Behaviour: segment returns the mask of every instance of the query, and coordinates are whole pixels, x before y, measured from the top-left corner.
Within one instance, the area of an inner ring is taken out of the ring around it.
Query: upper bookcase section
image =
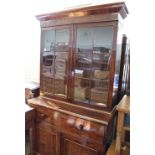
[[[65,10],[57,12],[54,12],[46,14],[37,15],[36,18],[40,21],[46,21],[60,19],[68,18],[83,17],[94,15],[111,15],[109,14],[119,15],[124,19],[127,15],[128,14],[128,10],[125,3],[123,2],[116,2],[118,3],[113,3],[98,5],[85,7],[75,8]]]

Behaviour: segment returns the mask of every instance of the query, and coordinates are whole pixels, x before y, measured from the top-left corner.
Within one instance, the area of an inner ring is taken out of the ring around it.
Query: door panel
[[[36,144],[36,152],[40,154],[41,155],[56,155],[56,150],[57,146],[56,142],[57,136],[55,133],[47,132],[47,131],[43,129],[37,128],[36,131],[36,139],[37,137]]]
[[[90,148],[84,145],[80,144],[77,143],[68,139],[64,139],[64,152],[63,150],[64,154],[62,155],[81,155],[79,154],[84,155],[97,155],[97,154],[96,150]]]
[[[98,144],[92,140],[91,140],[87,137],[82,136],[80,137],[74,137],[70,135],[62,134],[61,137],[61,142],[60,140],[61,148],[61,155],[103,155],[105,152],[103,148],[103,145],[102,144]]]

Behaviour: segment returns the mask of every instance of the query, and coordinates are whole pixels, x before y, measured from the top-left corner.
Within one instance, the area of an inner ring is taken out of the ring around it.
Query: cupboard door
[[[56,133],[52,133],[45,130],[44,129],[36,128],[36,152],[40,155],[57,155],[56,151],[57,149],[57,137]]]
[[[102,146],[95,143],[89,142],[85,136],[85,138],[81,137],[80,139],[73,137],[71,135],[66,137],[62,136],[61,139],[61,155],[103,155],[104,153]]]
[[[73,141],[66,139],[64,141],[64,149],[63,153],[65,153],[62,155],[81,155],[79,154],[84,155],[97,155],[97,152],[94,150],[90,148],[83,145],[81,145]]]

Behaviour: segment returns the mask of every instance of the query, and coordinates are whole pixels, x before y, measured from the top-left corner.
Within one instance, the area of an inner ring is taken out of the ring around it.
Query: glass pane
[[[97,90],[104,91],[108,91],[109,84],[108,80],[93,80],[93,83],[92,88],[96,89]]]
[[[57,59],[56,57],[55,62],[55,76],[59,77],[60,75],[60,77],[63,76],[67,75],[67,61],[64,59]]]
[[[85,103],[89,103],[89,91],[90,89],[83,87],[74,87],[74,100],[77,101]]]
[[[94,32],[94,40],[93,57],[93,68],[95,69],[106,70],[110,69],[107,67],[109,67],[111,55],[112,43],[112,27],[95,27]]]
[[[108,71],[109,69],[110,62],[111,56],[111,51],[108,49],[102,47],[98,48],[100,47],[95,47],[93,53],[93,61],[92,66],[94,70]]]
[[[74,74],[76,77],[83,77],[83,70],[77,69],[75,69]]]
[[[93,63],[96,64],[94,63],[98,64],[103,65],[108,65],[110,63],[110,59],[111,51],[109,49],[102,47],[94,47],[93,52]]]
[[[43,89],[43,93],[46,92],[51,93],[49,94],[53,94],[54,90],[54,86],[53,83],[54,85],[53,78],[53,77],[48,76],[44,76],[42,77],[43,81],[42,79],[43,83],[42,81]]]
[[[69,48],[69,29],[59,29],[57,30],[56,31],[56,45],[55,49],[54,68],[55,73],[54,86],[54,91],[55,95],[62,97],[65,97],[67,94],[67,78],[66,80],[68,64]]]
[[[46,77],[47,74],[47,76],[51,76],[54,72],[53,64],[54,54],[54,50],[55,38],[55,34],[54,30],[45,30],[43,33],[43,38],[44,42],[43,49],[43,73]]]
[[[103,80],[109,80],[110,76],[110,72],[109,71],[95,70],[94,69],[94,73],[93,76],[94,74],[94,79]]]
[[[77,101],[81,101],[85,103],[89,103],[89,100],[90,96],[89,98],[90,94],[90,80],[86,79],[80,78],[75,77],[75,81],[74,85],[75,83],[74,92],[74,100]]]
[[[91,59],[92,53],[93,51],[91,49],[87,50],[82,49],[78,48],[78,51],[76,53],[76,57],[77,61],[89,64],[91,63]]]
[[[55,41],[55,30],[45,30],[43,33],[43,40],[44,38],[43,44],[44,42],[43,48],[44,46],[43,50],[45,53],[48,52],[53,52],[54,45]]]
[[[94,47],[102,47],[106,49],[112,49],[112,27],[95,27],[94,34]]]
[[[92,41],[93,37],[93,28],[78,28],[77,31],[77,35],[76,48],[87,49],[92,49],[93,45],[92,42],[93,44],[93,39]]]
[[[88,55],[86,58],[84,55],[80,55],[76,54],[75,57],[75,69],[86,70],[90,70],[91,68],[91,60]]]
[[[60,30],[56,30],[56,52],[68,52],[69,50],[69,29],[58,29]]]
[[[76,50],[76,51],[74,54],[75,63],[74,72],[74,77],[75,75],[74,82],[74,100],[76,101],[80,101],[84,103],[89,103],[90,97],[91,75],[92,76],[91,66],[92,62],[93,44],[93,28],[78,28],[77,31]]]
[[[55,37],[55,30],[45,30],[43,33],[43,58],[42,63],[43,61],[42,68],[42,73],[43,79],[42,77],[43,81],[42,83],[43,87],[43,93],[46,92],[53,94],[53,84],[54,68],[54,53]]]
[[[56,74],[54,81],[54,91],[55,95],[59,96],[60,97],[66,97],[67,91],[67,81],[66,77],[59,75],[57,76]]]
[[[107,104],[108,94],[108,92],[106,91],[100,90],[93,88],[91,90],[91,104],[100,105]]]
[[[76,49],[75,60],[75,68],[78,69],[82,70],[86,70],[90,69],[92,60],[93,44],[93,29],[91,28],[78,28],[77,31]]]
[[[69,56],[68,51],[66,52],[57,52],[56,50],[55,54],[55,58],[58,59],[63,59],[68,60],[68,54]]]
[[[108,76],[109,76],[108,72],[104,72],[106,73],[99,71],[100,72],[96,71],[98,72],[95,71],[94,73],[94,77],[95,77],[93,81],[92,79],[91,88],[91,92],[90,99],[91,99],[90,103],[96,105],[102,106],[106,104],[107,102],[108,97],[109,81]]]
[[[95,27],[94,30],[94,43],[92,61],[92,72],[93,70],[92,77],[92,81],[90,95],[91,100],[90,102],[91,104],[100,105],[102,106],[107,103],[108,96],[109,82],[110,74],[109,67],[111,55],[112,43],[112,27]]]
[[[90,70],[91,68],[92,59],[93,47],[93,28],[78,28],[77,31],[76,49],[75,58],[75,69],[83,70],[83,72],[86,70]]]

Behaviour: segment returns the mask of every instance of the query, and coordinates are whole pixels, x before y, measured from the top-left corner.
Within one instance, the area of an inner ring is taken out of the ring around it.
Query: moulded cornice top
[[[40,21],[44,21],[57,19],[66,18],[64,17],[70,18],[84,16],[92,15],[103,14],[103,15],[106,14],[119,13],[123,19],[127,16],[128,12],[128,10],[125,3],[123,2],[119,2],[115,3],[103,4],[92,6],[83,7],[68,9],[57,12],[54,12],[45,14],[37,15],[36,18]]]

